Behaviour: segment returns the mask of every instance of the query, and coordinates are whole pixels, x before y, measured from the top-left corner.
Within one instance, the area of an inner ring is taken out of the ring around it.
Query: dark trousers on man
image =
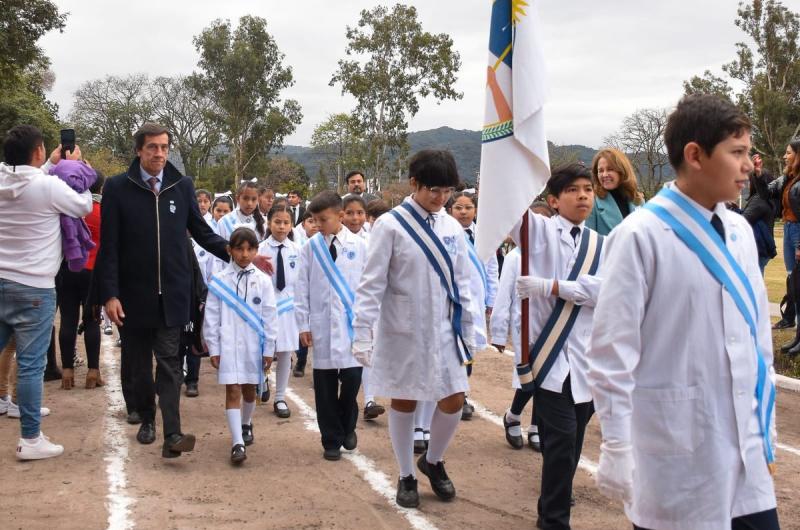
[[[357,398],[361,382],[362,372],[361,366],[343,369],[313,369],[313,379],[317,419],[320,430],[323,449],[339,449],[344,442],[346,436],[355,430],[359,412]]]
[[[189,332],[183,331],[181,335],[179,350],[180,357],[179,364],[182,370],[185,360],[186,369],[183,373],[183,378],[182,382],[185,384],[197,384],[199,381],[199,374],[201,362],[201,357],[193,353],[192,346],[194,339],[193,334]]]
[[[778,518],[777,509],[772,509],[766,511],[750,514],[732,519],[731,524],[731,530],[780,530]],[[633,525],[634,530],[648,530],[634,525]]]
[[[154,422],[156,410],[155,394],[158,394],[163,423],[163,432],[165,438],[173,434],[181,434],[179,406],[180,396],[180,388],[183,378],[179,355],[179,347],[181,327],[137,328],[122,325],[120,332],[122,343],[122,372],[123,392],[127,381],[128,389],[125,403],[140,414],[143,422]],[[156,374],[153,382],[153,355],[156,361]]]
[[[542,530],[570,529],[570,501],[572,494],[573,479],[580,457],[586,426],[594,411],[593,402],[575,404],[572,394],[569,375],[563,385],[560,393],[537,388],[534,395],[536,423],[539,431],[542,452],[541,491],[538,503],[538,515]]]

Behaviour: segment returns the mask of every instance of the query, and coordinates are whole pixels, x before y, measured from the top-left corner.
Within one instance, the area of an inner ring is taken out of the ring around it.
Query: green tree
[[[53,2],[45,0],[3,0],[0,12],[0,86],[5,86],[10,82],[15,83],[20,72],[33,65],[46,69],[50,62],[36,42],[47,32],[56,29],[62,32],[65,24],[67,13],[61,13]]]
[[[51,149],[57,146],[59,142],[59,124],[56,105],[48,101],[45,95],[45,89],[49,87],[46,78],[49,72],[28,68],[25,72],[15,68],[11,70],[10,78],[5,79],[6,85],[0,92],[0,133],[4,136],[6,131],[17,125],[26,124],[35,126],[43,132],[46,148]]]
[[[419,111],[419,99],[431,95],[438,101],[461,98],[462,94],[455,90],[456,75],[461,65],[460,56],[454,49],[451,37],[445,34],[434,34],[423,31],[414,7],[397,4],[390,9],[383,6],[361,11],[357,27],[347,26],[346,58],[339,61],[337,70],[330,81],[330,85],[340,84],[343,92],[351,95],[358,101],[354,113],[368,142],[368,156],[371,178],[379,182],[389,177],[391,156],[400,154],[407,143],[408,120]]]
[[[336,186],[337,192],[341,192],[343,188],[343,178],[346,170],[359,169],[363,165],[366,155],[365,142],[360,133],[360,125],[351,115],[340,113],[330,115],[326,120],[318,125],[313,131],[310,143],[315,152],[324,156],[323,163],[320,167],[320,171],[329,170],[336,172]]]
[[[739,3],[735,23],[750,39],[749,43],[741,42],[736,44],[736,58],[731,62],[722,66],[723,71],[742,89],[738,91],[732,90],[727,80],[712,75],[708,72],[702,77],[694,77],[684,84],[685,92],[690,93],[696,88],[706,88],[713,93],[733,93],[732,99],[750,116],[753,123],[753,142],[755,147],[763,156],[768,166],[775,170],[782,167],[780,160],[788,141],[800,133],[800,15],[788,9],[778,0],[753,0]]]
[[[232,170],[237,179],[247,173],[249,164],[260,155],[266,156],[271,150],[282,147],[284,138],[293,132],[302,119],[300,105],[294,100],[285,100],[281,106],[280,92],[293,84],[292,68],[283,65],[284,57],[274,39],[267,31],[267,22],[261,17],[244,16],[239,21],[239,26],[233,29],[229,21],[216,20],[193,40],[200,57],[198,64],[201,72],[192,77],[199,91],[216,103],[215,119],[221,133],[228,143]]]
[[[299,163],[284,156],[270,156],[264,163],[258,174],[263,174],[264,184],[272,188],[277,191],[284,193],[296,188],[305,193],[309,190],[309,179],[304,167]]]
[[[702,76],[694,76],[683,83],[684,91],[685,95],[698,93],[705,94],[714,94],[729,100],[733,102],[732,90],[728,82],[724,79],[715,75],[707,69]]]

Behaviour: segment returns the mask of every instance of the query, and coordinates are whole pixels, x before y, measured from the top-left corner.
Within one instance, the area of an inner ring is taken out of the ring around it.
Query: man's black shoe
[[[298,366],[300,365],[296,366],[295,367],[293,371],[293,376],[299,378],[303,377],[304,375],[304,366]]]
[[[142,419],[138,412],[136,411],[131,411],[133,412],[129,412],[126,419],[127,423],[133,425],[142,423]]]
[[[254,440],[253,429],[252,424],[248,425],[242,425],[242,436],[245,446],[249,446],[253,444]]]
[[[412,474],[406,477],[400,477],[398,481],[398,485],[396,497],[396,501],[399,506],[407,508],[417,508],[419,504],[418,483]]]
[[[340,448],[333,448],[331,449],[325,449],[323,455],[326,460],[335,461],[340,460],[341,456],[341,452]]]
[[[772,326],[772,329],[778,330],[781,329],[786,329],[791,328],[795,326],[795,323],[790,321],[783,318],[782,318]]]
[[[138,432],[136,436],[137,441],[142,444],[151,444],[155,441],[156,435],[156,430],[155,425],[153,421],[143,421],[139,428]]]
[[[429,478],[431,486],[436,496],[445,501],[450,501],[455,497],[456,493],[454,486],[447,474],[444,467],[444,462],[439,462],[433,465],[427,461],[427,451],[417,460],[417,466],[420,471]]]
[[[199,395],[198,383],[187,383],[185,393],[186,397],[198,397]]]
[[[195,436],[191,434],[173,434],[165,439],[162,449],[162,457],[167,458],[175,458],[180,456],[182,452],[189,452],[193,450],[196,442]]]
[[[354,430],[346,435],[343,443],[343,447],[347,450],[352,450],[356,449],[357,445],[357,436]]]

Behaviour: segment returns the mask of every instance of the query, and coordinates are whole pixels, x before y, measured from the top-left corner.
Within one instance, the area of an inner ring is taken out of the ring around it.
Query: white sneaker
[[[18,405],[12,401],[9,400],[9,403],[7,412],[9,418],[20,418],[21,414]],[[45,407],[41,407],[40,412],[40,417],[44,417],[50,415],[51,412],[49,408]]]
[[[10,396],[0,397],[0,415],[4,415],[4,414],[8,413],[10,404],[12,404],[12,400],[11,400]]]
[[[29,440],[22,438],[19,439],[16,454],[17,458],[21,460],[33,460],[44,459],[58,456],[63,453],[64,446],[53,444],[41,431],[39,437],[33,440]]]

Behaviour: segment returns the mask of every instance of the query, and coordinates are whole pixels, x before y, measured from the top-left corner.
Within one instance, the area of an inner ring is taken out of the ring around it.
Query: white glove
[[[596,480],[597,485],[602,494],[614,500],[620,500],[629,504],[632,500],[634,461],[631,445],[627,443],[611,442],[602,442],[601,451]]]
[[[554,280],[530,276],[519,276],[516,281],[516,290],[517,296],[521,299],[551,296],[554,282]]]
[[[356,360],[364,367],[370,367],[372,364],[373,342],[371,328],[354,328],[354,340],[351,351]]]

